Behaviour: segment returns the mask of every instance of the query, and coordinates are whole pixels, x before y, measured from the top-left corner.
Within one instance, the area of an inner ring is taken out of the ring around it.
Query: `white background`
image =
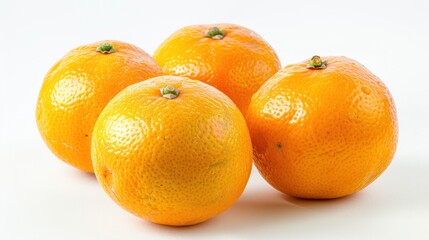
[[[168,239],[172,238],[219,239],[400,239],[429,239],[429,76],[429,1],[321,1],[235,1],[231,0],[203,1],[68,1],[0,1],[0,239]],[[185,25],[221,22],[236,23],[252,29],[264,37],[278,53],[283,65],[303,60],[314,55],[345,55],[361,62],[382,79],[391,90],[397,105],[400,130],[399,146],[393,162],[383,175],[366,189],[350,197],[329,201],[307,201],[288,198],[274,190],[254,170],[245,193],[231,209],[209,221],[195,226],[179,228],[156,225],[137,218],[124,211],[108,198],[92,175],[80,172],[59,161],[50,153],[37,132],[34,114],[38,91],[49,68],[68,51],[79,45],[105,39],[116,39],[136,44],[150,53],[171,33]]]

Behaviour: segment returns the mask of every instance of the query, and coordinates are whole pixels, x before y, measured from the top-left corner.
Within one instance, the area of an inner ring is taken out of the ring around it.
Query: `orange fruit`
[[[55,155],[65,162],[84,171],[91,172],[93,171],[90,155],[90,146],[93,127],[98,116],[110,99],[127,86],[152,77],[162,75],[161,69],[151,57],[141,49],[128,43],[116,41],[103,41],[76,47],[61,59],[50,69],[45,78],[37,102],[36,117],[38,128],[45,142]]]
[[[161,44],[154,54],[154,59],[159,63],[166,74],[173,75],[184,76],[202,81],[215,87],[230,97],[243,113],[245,113],[250,102],[251,97],[261,85],[281,68],[280,62],[276,54],[270,45],[256,33],[251,30],[238,25],[228,24],[216,24],[212,25],[195,25],[186,27],[179,30],[173,34]]]
[[[92,143],[92,156],[96,177],[109,196],[126,210],[140,217],[156,223],[171,225],[192,225],[206,220],[229,208],[242,193],[248,180],[252,164],[252,149],[250,136],[244,118],[239,110],[227,96],[209,85],[183,77],[164,76],[151,79],[128,87],[113,98],[102,112],[94,127]]]
[[[265,83],[254,95],[248,111],[247,121],[253,144],[255,163],[262,176],[277,190],[295,197],[321,199],[342,197],[359,191],[375,180],[387,167],[393,158],[397,145],[398,131],[395,105],[387,88],[378,78],[362,65],[355,61],[345,57],[326,57],[322,60],[316,55],[312,60],[287,66]]]

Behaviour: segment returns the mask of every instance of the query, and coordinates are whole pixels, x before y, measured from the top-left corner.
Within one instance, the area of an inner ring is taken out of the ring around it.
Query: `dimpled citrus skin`
[[[36,118],[39,130],[44,140],[53,153],[65,162],[84,171],[91,172],[93,171],[90,155],[90,148],[92,129],[99,114],[109,100],[125,87],[151,77],[162,75],[161,69],[156,63],[151,56],[138,47],[122,42],[109,40],[81,46],[72,50],[55,64],[49,71],[44,80],[37,103]],[[97,47],[106,42],[111,44],[116,48],[116,52],[106,54],[96,51]]]
[[[230,24],[213,24],[211,25],[195,25],[186,27],[179,30],[173,34],[160,45],[154,54],[154,59],[159,63],[166,74],[184,76],[202,81],[211,85],[222,91],[234,101],[244,115],[250,102],[251,96],[261,85],[281,68],[280,62],[276,54],[269,44],[256,33],[248,29],[241,26]],[[206,32],[213,27],[217,27],[226,33],[225,37],[219,40],[210,38],[205,36]]]
[[[386,168],[393,158],[397,145],[398,131],[395,106],[389,91],[381,81],[361,64],[346,57],[323,57],[327,62],[327,69],[306,69],[307,61],[287,66],[265,83],[253,97],[246,117],[253,144],[255,164],[262,175],[273,187],[282,192],[295,197],[319,199],[342,197],[361,190],[377,178]]]
[[[192,225],[206,220],[229,208],[242,193],[248,180],[252,164],[252,149],[250,137],[244,118],[239,110],[227,96],[209,85],[182,77],[165,76],[155,78],[130,86],[115,96],[102,112],[94,127],[92,146],[92,156],[96,177],[110,197],[126,210],[138,216],[156,223],[171,225]],[[179,89],[179,95],[172,100],[161,96],[160,89],[169,85]]]

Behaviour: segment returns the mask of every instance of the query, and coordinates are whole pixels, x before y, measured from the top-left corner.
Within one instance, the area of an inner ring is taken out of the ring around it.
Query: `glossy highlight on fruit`
[[[159,63],[166,74],[173,75],[184,76],[202,81],[215,87],[229,96],[244,114],[245,114],[252,95],[261,85],[281,68],[280,62],[276,54],[270,45],[261,37],[251,30],[241,26],[230,24],[213,24],[211,25],[196,25],[184,27],[173,34],[164,41],[158,48],[154,54],[154,59]]]
[[[125,209],[138,216],[156,223],[180,226],[200,223],[228,209],[242,193],[248,180],[252,165],[252,149],[250,137],[244,118],[239,110],[229,98],[215,88],[201,82],[182,77],[162,76],[129,86],[112,99],[102,112],[95,125],[92,142],[92,156],[96,177],[104,189],[113,200]]]
[[[98,116],[106,104],[121,90],[130,85],[149,78],[162,75],[161,69],[151,57],[141,49],[133,45],[118,41],[107,40],[81,46],[74,49],[57,62],[49,71],[44,80],[37,103],[36,118],[39,130],[45,142],[55,155],[65,162],[84,171],[93,172],[90,154],[90,146],[93,127]]]
[[[387,88],[378,78],[362,65],[351,59],[344,57],[322,57],[316,56],[309,60],[287,66],[272,77],[254,94],[246,117],[253,144],[255,164],[262,175],[273,187],[282,192],[295,197],[317,199],[336,198],[349,195],[362,189],[372,182],[387,168],[393,157],[397,146],[398,132],[395,104]]]

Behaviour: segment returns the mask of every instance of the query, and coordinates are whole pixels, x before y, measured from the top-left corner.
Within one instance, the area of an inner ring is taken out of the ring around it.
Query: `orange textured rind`
[[[302,198],[335,198],[349,195],[362,189],[371,183],[387,168],[393,157],[397,146],[398,132],[395,104],[387,88],[378,78],[362,65],[355,61],[345,57],[321,57],[328,62],[326,69],[307,69],[308,60],[300,63],[287,66],[272,77],[254,95],[246,117],[253,144],[255,164],[262,175],[274,188],[289,195]]]
[[[216,89],[201,82],[182,77],[165,76],[151,79],[128,87],[112,99],[101,114],[95,126],[92,144],[92,156],[96,177],[110,197],[126,210],[140,217],[156,223],[179,226],[195,224],[206,220],[229,208],[242,193],[248,180],[252,164],[252,150],[250,137],[244,118],[239,110],[228,97]],[[159,90],[167,86],[171,86],[179,90],[178,96],[173,99],[164,98]]]
[[[50,149],[58,158],[71,165],[84,171],[91,172],[93,171],[90,155],[90,146],[93,127],[98,116],[109,100],[125,87],[143,80],[157,76],[162,75],[161,69],[151,57],[141,49],[133,45],[118,41],[107,40],[81,46],[74,49],[57,62],[49,71],[45,78],[39,94],[36,110],[36,119],[40,134]],[[111,43],[114,47],[116,52],[108,53],[102,53],[96,50],[102,43]]]

